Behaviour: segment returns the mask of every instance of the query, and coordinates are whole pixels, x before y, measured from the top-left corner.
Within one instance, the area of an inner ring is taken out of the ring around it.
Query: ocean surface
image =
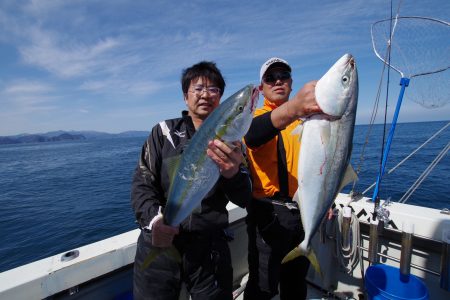
[[[142,144],[147,137],[129,138],[97,139],[78,141],[7,145],[0,145],[0,272],[53,255],[60,253],[137,228],[130,204],[130,187],[133,171],[136,165]],[[449,127],[392,173],[383,177],[380,193],[382,199],[390,198],[394,201],[400,199],[450,140],[450,127]],[[355,129],[352,162],[355,170],[359,170],[359,180],[354,188],[361,193],[376,180],[380,163],[383,125],[374,125],[368,138],[369,125],[357,125]],[[450,207],[450,159],[447,153],[406,203],[440,209]],[[448,121],[441,122],[407,123],[398,124],[389,155],[386,171],[391,169],[440,129],[447,125]],[[363,160],[361,154],[367,138],[368,143],[365,147]],[[365,194],[371,198],[373,189]],[[344,191],[349,192],[351,184]]]

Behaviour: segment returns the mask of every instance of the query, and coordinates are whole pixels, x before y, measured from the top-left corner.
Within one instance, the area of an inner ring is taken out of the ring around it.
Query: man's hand
[[[315,88],[317,81],[312,81],[307,83],[296,93],[294,97],[280,106],[273,110],[271,115],[271,119],[273,126],[279,129],[283,129],[290,124],[299,118],[308,116],[313,114],[322,112],[316,101],[315,94]]]
[[[166,226],[163,222],[163,218],[161,217],[154,222],[152,226],[151,233],[152,231],[152,244],[153,246],[163,248],[170,247],[172,244],[174,236],[179,233],[179,231],[178,227],[174,227],[167,225]]]
[[[305,84],[295,96],[286,103],[289,114],[293,114],[296,119],[310,115],[316,113],[320,113],[321,110],[316,101],[315,94],[315,88],[317,81],[312,81]]]
[[[217,139],[209,142],[207,151],[207,155],[218,165],[221,175],[226,178],[231,178],[239,172],[239,167],[243,160],[243,156],[241,150],[241,143],[238,141],[233,142],[232,145],[228,145],[221,141]]]

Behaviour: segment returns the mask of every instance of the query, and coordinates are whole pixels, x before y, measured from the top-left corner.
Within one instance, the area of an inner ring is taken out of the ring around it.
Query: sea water
[[[122,233],[137,228],[130,202],[130,189],[133,172],[138,160],[141,148],[146,136],[130,138],[93,139],[79,141],[5,145],[0,146],[0,272]],[[394,201],[399,200],[450,140],[450,127],[433,140],[392,173],[383,177],[380,193],[382,199],[389,197]],[[359,180],[355,186],[355,191],[362,192],[375,181],[379,170],[383,132],[383,125],[357,125],[355,129],[352,162],[355,170],[359,170]],[[450,159],[447,154],[406,203],[440,209],[450,207]],[[426,122],[424,123],[402,123],[397,125],[386,168],[387,172],[449,122]],[[367,197],[372,197],[373,189],[366,193]],[[344,191],[349,192],[353,185],[348,185]],[[364,156],[361,160],[361,153],[365,144]],[[367,139],[369,128],[372,132]]]

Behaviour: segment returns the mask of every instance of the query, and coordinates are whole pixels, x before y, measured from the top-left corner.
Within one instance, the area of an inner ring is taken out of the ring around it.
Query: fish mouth
[[[259,97],[259,89],[256,87],[255,86],[252,90],[251,101],[251,111],[253,112],[255,110],[257,101]]]
[[[348,54],[348,59],[346,65],[349,65],[351,69],[354,69],[356,67],[356,63],[354,57],[350,54]]]

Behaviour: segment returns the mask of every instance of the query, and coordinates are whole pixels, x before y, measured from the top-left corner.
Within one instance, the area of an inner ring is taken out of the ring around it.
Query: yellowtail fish
[[[286,262],[301,255],[307,256],[316,271],[321,274],[320,267],[314,252],[311,248],[310,242],[342,187],[357,177],[349,164],[352,148],[352,144],[358,96],[358,78],[355,60],[350,54],[345,54],[337,61],[317,83],[315,91],[316,100],[323,113],[311,116],[302,123],[296,132],[301,134],[301,147],[298,164],[298,189],[293,199],[299,205],[302,223],[305,233],[305,239],[282,260]]]
[[[241,141],[243,137],[249,129],[257,103],[258,97],[258,91],[253,85],[248,85],[231,96],[223,102],[209,115],[190,141],[188,146],[182,154],[181,159],[174,172],[169,191],[167,203],[163,214],[165,223],[172,226],[177,226],[196,208],[216,183],[220,175],[218,165],[212,161],[206,153],[208,146],[208,142],[215,139],[219,139],[230,145],[234,141]]]
[[[221,103],[205,120],[193,137],[179,159],[174,159],[171,183],[163,216],[165,224],[176,227],[197,208],[218,181],[220,175],[218,165],[207,156],[208,142],[218,138],[230,146],[233,141],[240,141],[249,129],[258,100],[259,92],[257,88],[252,85],[247,85]],[[173,247],[152,250],[143,263],[142,268],[146,268],[157,256],[163,252],[177,260],[181,260],[178,251]]]

